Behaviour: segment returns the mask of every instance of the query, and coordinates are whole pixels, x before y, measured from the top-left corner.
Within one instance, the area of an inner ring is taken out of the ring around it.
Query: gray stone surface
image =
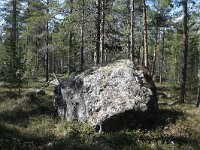
[[[118,129],[123,126],[128,127],[133,127],[138,125],[138,120],[142,120],[146,118],[152,114],[157,111],[158,107],[156,95],[156,90],[155,86],[150,77],[141,70],[137,69],[138,68],[129,61],[121,60],[103,67],[95,68],[89,70],[81,74],[76,76],[72,74],[66,81],[62,81],[60,85],[56,87],[54,92],[55,98],[55,104],[59,116],[68,120],[71,121],[75,120],[83,122],[87,122],[99,130],[107,130]]]

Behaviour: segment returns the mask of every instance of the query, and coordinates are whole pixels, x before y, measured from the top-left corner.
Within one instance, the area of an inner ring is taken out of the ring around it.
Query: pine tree
[[[184,103],[186,96],[186,88],[185,90],[186,80],[187,67],[188,47],[188,0],[184,0],[182,1],[183,9],[183,16],[184,14],[183,21],[183,64],[181,74],[182,72],[181,80],[181,84],[180,99],[180,103]]]
[[[135,38],[134,34],[135,22],[135,1],[133,0],[131,0],[131,52],[132,56],[131,54],[132,57],[131,58],[134,63],[134,61],[135,57],[134,59],[135,51]]]
[[[148,29],[147,20],[147,13],[146,6],[147,8],[146,1],[147,0],[143,0],[143,15],[144,21],[143,19],[144,29],[144,53],[143,51],[144,58],[144,62],[143,62],[145,67],[149,68],[148,67],[148,32],[147,27]]]
[[[11,0],[6,3],[7,9],[7,15],[5,19],[6,23],[5,29],[6,33],[6,35],[4,45],[6,52],[6,56],[5,60],[6,64],[5,75],[5,80],[10,84],[10,88],[14,87],[18,87],[20,94],[20,88],[24,71],[25,70],[24,66],[25,62],[24,56],[23,47],[20,42],[19,34],[20,34],[19,22],[23,20],[20,17],[20,8],[21,1],[13,0]]]
[[[95,59],[95,64],[97,64],[97,66],[100,62],[100,44],[101,30],[101,0],[96,0],[96,44]]]
[[[80,71],[83,71],[84,67],[84,36],[85,22],[85,0],[82,0],[82,9],[81,24],[81,40],[80,55]]]

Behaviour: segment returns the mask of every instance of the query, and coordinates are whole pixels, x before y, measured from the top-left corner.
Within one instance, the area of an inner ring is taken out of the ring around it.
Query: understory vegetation
[[[196,150],[200,149],[200,136],[199,132],[200,126],[200,115],[199,117],[200,109],[195,107],[195,100],[189,100],[182,104],[177,104],[178,94],[179,88],[170,83],[157,84],[158,93],[167,93],[171,98],[159,98],[159,111],[150,125],[149,128],[140,128],[132,130],[126,129],[116,132],[100,132],[102,133],[95,132],[93,128],[86,124],[75,122],[70,122],[57,118],[53,105],[53,87],[49,86],[45,89],[46,94],[43,96],[28,97],[25,93],[34,88],[39,88],[43,84],[45,79],[41,78],[36,81],[32,81],[22,88],[20,96],[15,93],[19,93],[13,89],[9,90],[5,88],[4,83],[1,83],[0,94],[0,149],[59,149],[89,149],[93,150],[99,149],[112,150],[122,149],[126,150],[133,149],[135,150],[144,149],[162,150],[175,149],[187,150],[192,149]]]

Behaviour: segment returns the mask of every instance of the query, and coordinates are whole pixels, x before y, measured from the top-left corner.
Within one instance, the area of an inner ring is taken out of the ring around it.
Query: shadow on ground
[[[185,116],[183,112],[181,111],[176,110],[172,109],[171,110],[167,109],[160,109],[152,118],[147,124],[146,128],[151,130],[154,129],[161,128],[169,124],[170,123],[174,123],[172,124],[176,123],[177,120]]]

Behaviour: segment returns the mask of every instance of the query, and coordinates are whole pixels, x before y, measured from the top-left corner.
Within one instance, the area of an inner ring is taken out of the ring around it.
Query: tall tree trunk
[[[186,95],[186,91],[185,87],[186,81],[187,65],[188,48],[188,0],[183,0],[182,2],[184,15],[183,20],[183,64],[181,72],[182,74],[181,78],[181,82],[180,99],[180,103],[184,103],[185,101]]]
[[[127,37],[128,41],[127,46],[126,59],[130,59],[131,57],[130,58],[131,48],[131,41],[130,34],[129,32]]]
[[[13,7],[12,5],[13,9],[12,20],[13,21],[12,26],[12,32],[11,30],[12,34],[11,32],[12,36],[11,34],[12,38],[11,37],[12,41],[11,42],[12,46],[11,44],[12,52],[12,56],[13,54],[12,59],[13,59],[12,62],[12,68],[13,74],[11,75],[15,76],[16,70],[17,66],[16,68],[17,62],[16,63],[17,59],[16,57],[17,55],[17,29],[18,31],[17,26],[17,2],[18,1],[14,0],[12,2]]]
[[[196,107],[200,107],[200,81],[199,82],[198,90],[197,99],[197,103]],[[198,79],[200,80],[200,78]]]
[[[134,63],[134,57],[135,53],[134,55],[135,51],[135,39],[134,35],[135,21],[134,14],[135,16],[135,3],[134,5],[135,1],[133,0],[131,0],[131,58]]]
[[[100,37],[101,33],[100,27],[101,25],[100,26],[101,22],[101,0],[96,0],[96,51],[95,58],[96,56],[95,60],[95,64],[99,64],[100,62],[100,39],[101,35]]]
[[[84,66],[84,31],[85,17],[85,0],[82,0],[82,18],[81,33],[81,41],[80,56],[80,70],[82,73]]]
[[[177,56],[175,54],[174,61],[174,65],[175,63],[174,68],[174,74],[173,78],[175,83],[177,83],[177,74],[176,76],[177,72],[176,70],[178,69],[176,67],[177,63],[177,57],[176,59]]]
[[[127,41],[128,39],[127,44],[126,59],[130,59],[131,57],[130,58],[131,50],[131,21],[130,17],[128,17],[127,22],[128,30],[127,39]],[[130,1],[128,1],[130,0],[126,1],[126,5],[128,12],[128,14],[132,15],[131,14],[130,5]]]
[[[46,75],[45,73],[46,79],[46,83],[49,79],[49,47],[48,49],[49,43],[49,23],[47,20],[46,25],[46,54],[45,58],[46,60],[45,61],[46,67],[45,71],[46,69]],[[47,15],[49,13],[49,9],[47,8]],[[48,7],[49,1],[47,0],[47,7]]]
[[[165,31],[163,30],[162,42],[162,46],[161,57],[160,72],[160,84],[162,84],[163,80],[163,71],[164,61],[164,57],[165,43]]]
[[[143,10],[144,24],[144,66],[148,68],[148,38],[147,23],[147,19],[146,4],[146,0],[143,0]]]
[[[29,47],[29,35],[27,33],[26,40],[26,48],[25,46],[26,49],[26,53],[28,51]],[[27,0],[27,8],[28,6],[27,10],[28,18],[30,14],[29,6],[30,8],[30,0]],[[27,32],[29,32],[29,27],[27,25]]]
[[[68,58],[68,73],[70,74],[73,70],[73,42],[72,41],[73,37],[73,33],[70,31],[68,37],[69,43]]]
[[[100,47],[101,51],[100,49],[101,53],[101,62],[104,63],[105,61],[105,51],[104,47],[105,35],[105,14],[106,16],[105,12],[106,0],[102,0],[102,13],[101,28],[101,46]]]
[[[53,52],[50,52],[49,55],[49,73],[52,73],[53,71]]]
[[[77,54],[78,53],[77,49],[74,48],[75,39],[75,35],[74,37],[75,33],[73,31],[72,34],[72,38],[73,36],[72,41],[72,46],[73,54],[72,67],[72,72],[74,72],[78,71],[77,68],[78,67],[76,61],[78,59]]]
[[[64,66],[64,61],[62,57],[60,60],[60,73],[62,73]]]
[[[53,63],[53,72],[56,73],[57,73],[56,70],[56,53],[54,51],[53,56],[53,61],[52,59]]]
[[[197,103],[196,107],[200,107],[200,55],[199,55],[199,59],[198,70],[198,80],[199,78],[198,84],[198,88],[197,99]],[[199,47],[199,54],[200,54],[200,45]]]
[[[141,51],[140,53],[141,49],[141,45],[138,46],[137,57],[137,62],[139,66],[140,64],[140,55]]]
[[[158,50],[158,36],[159,30],[157,26],[156,29],[156,33],[155,40],[155,44],[153,56],[152,68],[152,72],[151,76],[153,77],[155,74],[155,70],[156,58],[156,54]]]
[[[68,55],[68,73],[71,74],[69,73],[73,72],[73,43],[72,38],[73,40],[73,35],[72,31],[70,31],[68,37],[69,42],[68,40],[69,44]],[[70,8],[69,13],[72,14],[73,12],[73,0],[70,0]]]
[[[36,48],[36,66],[35,67],[37,73],[39,71],[40,63],[39,49],[39,40],[37,36],[36,38],[35,46]]]
[[[200,107],[200,64],[199,63],[198,78],[199,78],[199,83],[198,83],[197,104],[196,107]],[[199,62],[200,63],[200,62]]]

